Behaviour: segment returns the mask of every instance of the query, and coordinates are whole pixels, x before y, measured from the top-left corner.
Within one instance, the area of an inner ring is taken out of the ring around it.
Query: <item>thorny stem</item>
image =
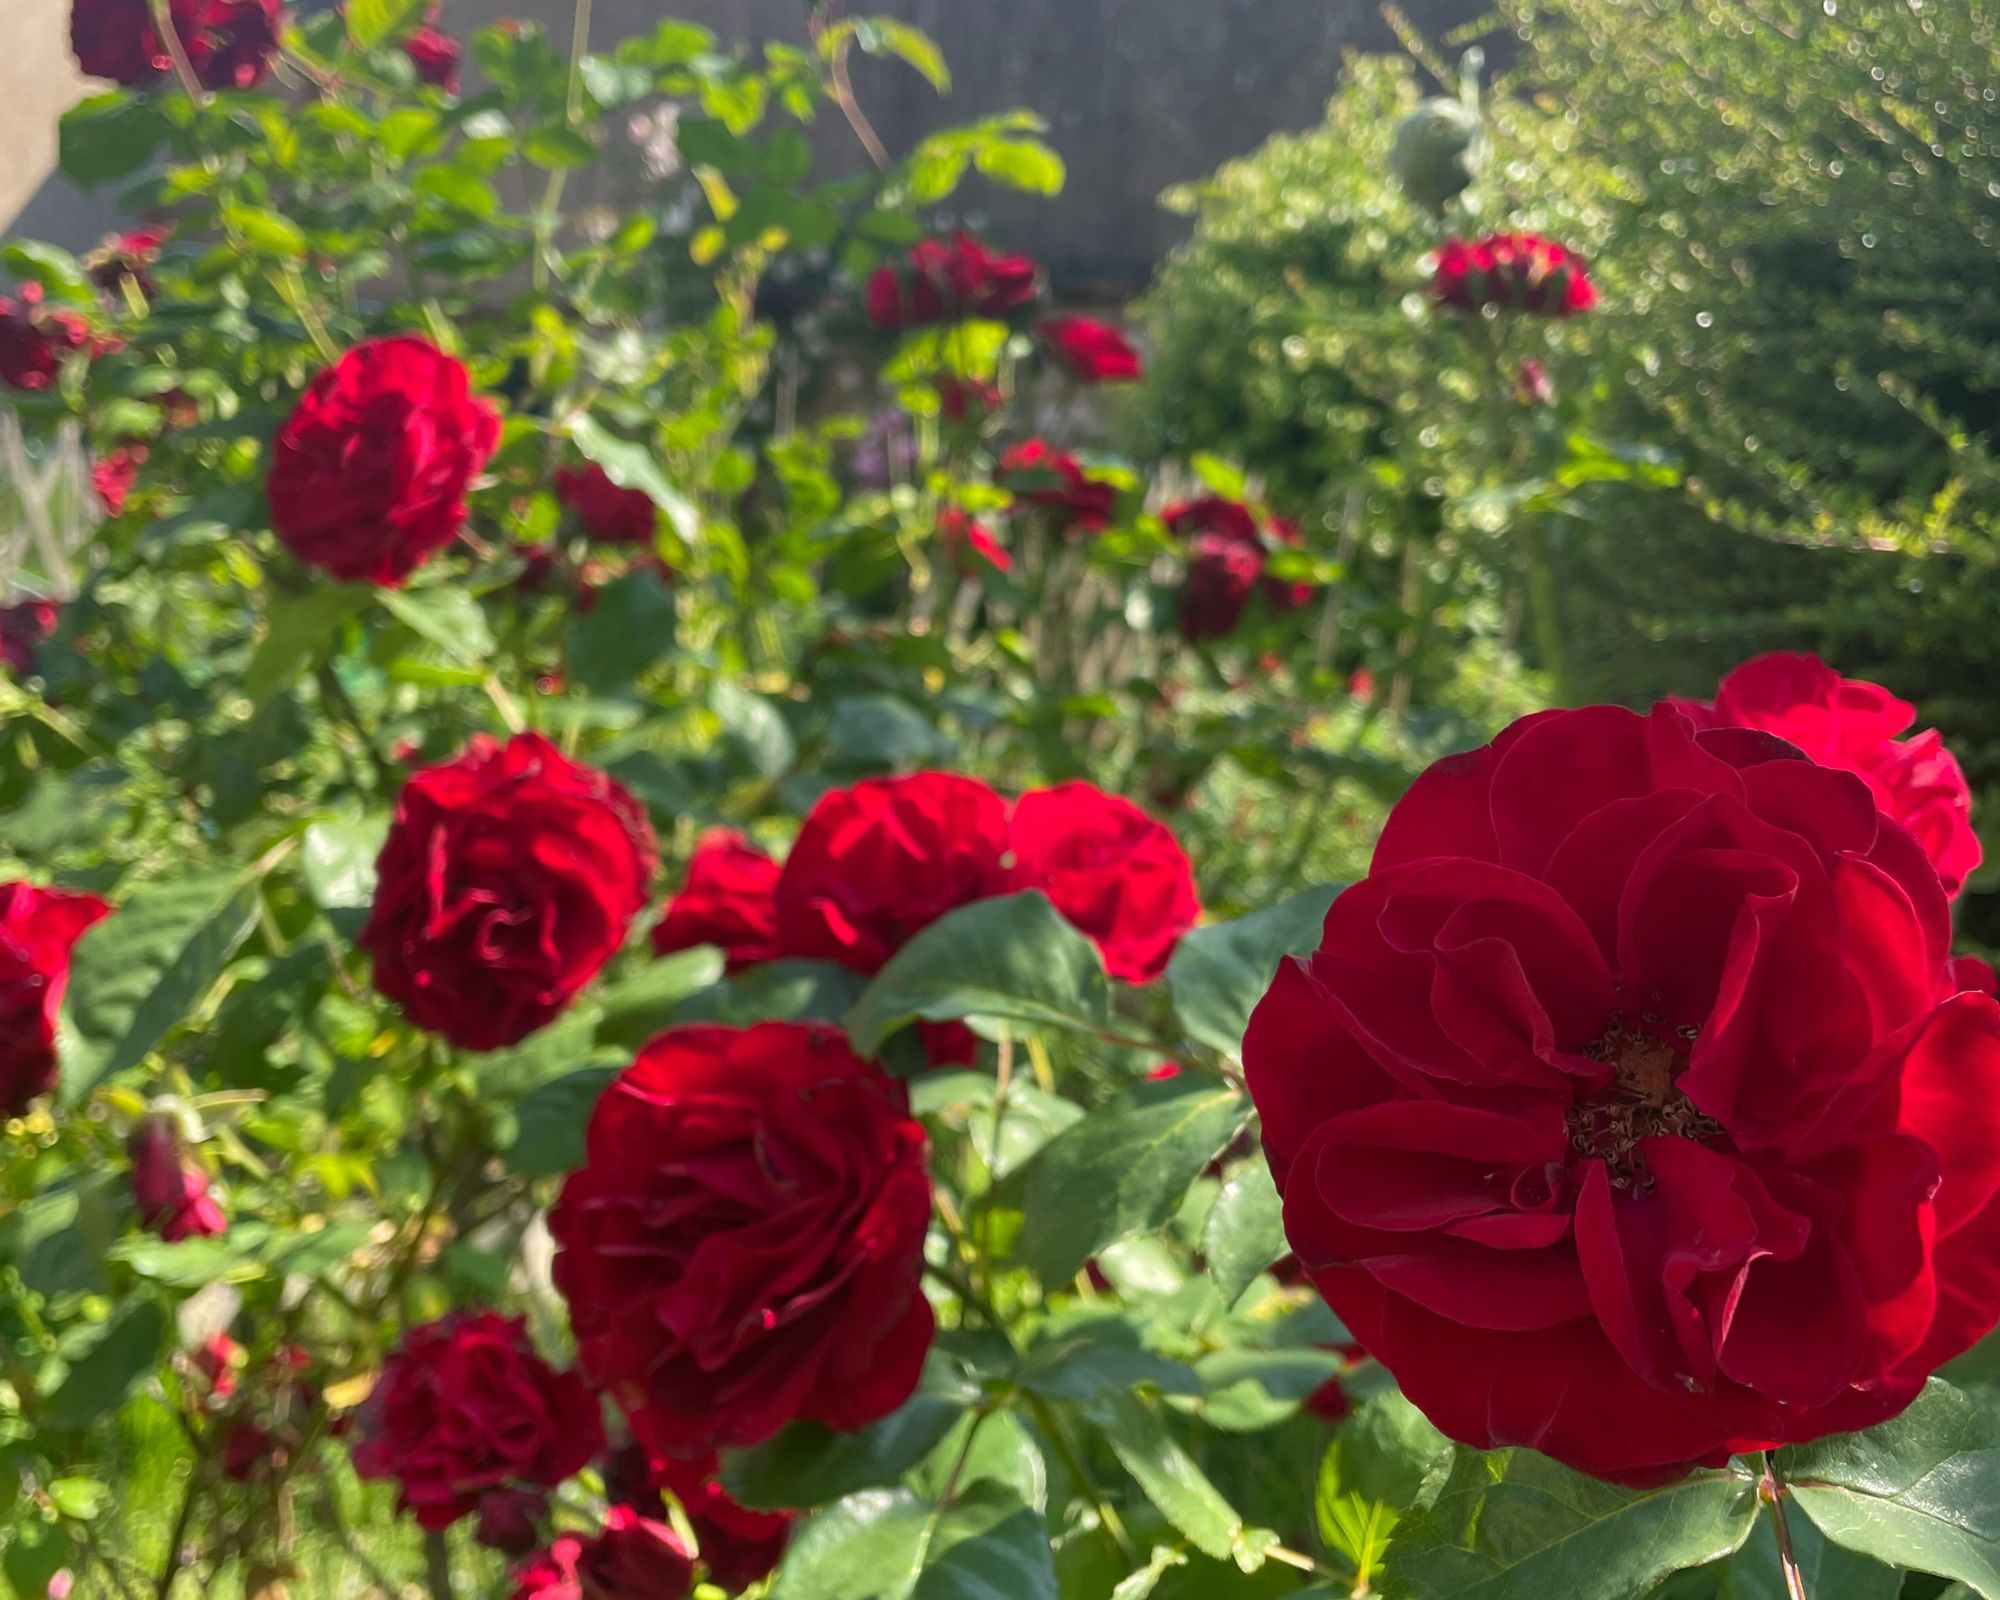
[[[1780,1568],[1783,1576],[1788,1600],[1809,1600],[1796,1554],[1783,1504],[1784,1486],[1779,1478],[1772,1457],[1767,1452],[1762,1455],[1763,1470],[1758,1486],[1758,1495],[1771,1516]]]

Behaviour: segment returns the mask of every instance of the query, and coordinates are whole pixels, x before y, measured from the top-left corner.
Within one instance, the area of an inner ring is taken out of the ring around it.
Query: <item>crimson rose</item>
[[[435,7],[431,19],[403,39],[402,48],[421,81],[454,95],[459,92],[462,46],[458,40],[434,26]]]
[[[465,494],[497,445],[500,419],[492,407],[472,394],[465,365],[419,337],[399,336],[358,344],[317,376],[275,439],[267,490],[274,530],[299,559],[340,579],[393,587],[457,536],[466,516]]]
[[[553,480],[557,498],[574,513],[589,537],[600,542],[652,546],[657,529],[658,511],[652,499],[643,491],[621,487],[613,481],[603,467],[593,462],[580,466],[558,469]]]
[[[1073,456],[1057,451],[1042,439],[1030,439],[1005,451],[995,468],[994,483],[1010,492],[1018,503],[1049,509],[1060,527],[1098,531],[1108,525],[1116,508],[1117,492],[1111,484],[1091,479]]]
[[[802,1416],[850,1431],[889,1413],[911,1395],[932,1336],[933,1316],[919,1286],[930,1201],[924,1131],[910,1116],[903,1085],[854,1055],[842,1033],[826,1026],[775,1022],[748,1028],[680,1027],[654,1040],[600,1098],[588,1126],[586,1162],[567,1181],[548,1222],[558,1246],[553,1277],[570,1308],[582,1370],[626,1409],[642,1442],[659,1454],[691,1457],[720,1446],[748,1446]]]
[[[977,573],[981,562],[993,571],[1004,574],[1010,571],[1013,564],[1011,555],[986,526],[960,507],[947,507],[940,511],[937,524],[940,541],[962,572]]]
[[[252,88],[266,76],[278,44],[281,22],[281,0],[169,0],[169,14],[198,82],[209,89]],[[133,88],[149,86],[173,71],[172,55],[154,20],[149,0],[73,0],[70,30],[72,48],[82,73]]]
[[[378,882],[370,917],[358,941],[374,956],[374,985],[422,1027],[467,1050],[490,1050],[513,1044],[555,1017],[617,951],[645,899],[657,863],[653,835],[641,807],[622,787],[597,770],[571,762],[542,736],[524,732],[502,745],[481,734],[460,757],[415,773],[404,785],[378,865]]]
[[[1713,703],[1672,702],[1699,725],[1758,728],[1778,735],[1817,762],[1857,773],[1868,785],[1882,811],[1912,832],[1937,870],[1949,896],[1956,896],[1983,854],[1971,822],[1971,793],[1962,769],[1935,729],[1902,739],[1916,718],[1915,708],[1872,682],[1842,678],[1814,655],[1772,653],[1738,666],[1721,681]]]
[[[613,1506],[607,1513],[603,1530],[591,1540],[564,1534],[516,1576],[515,1600],[682,1600],[693,1585],[693,1561],[677,1534],[665,1524],[645,1517],[627,1506]]]
[[[2000,1310],[2000,1009],[1986,994],[1953,991],[1946,898],[1920,847],[1852,774],[1819,766],[1768,733],[1697,727],[1665,705],[1645,718],[1611,706],[1549,712],[1517,722],[1488,747],[1434,764],[1392,811],[1367,878],[1336,899],[1314,955],[1285,962],[1250,1023],[1243,1054],[1292,1246],[1342,1322],[1442,1430],[1474,1446],[1528,1445],[1586,1472],[1631,1482],[1665,1480],[1692,1464],[1877,1423],[1903,1409],[1933,1370],[1991,1329]]]
[[[227,1218],[211,1194],[206,1170],[184,1156],[171,1118],[151,1115],[140,1122],[128,1137],[127,1146],[132,1162],[132,1192],[143,1222],[164,1241],[172,1244],[192,1237],[221,1235],[227,1228]]]
[[[409,1331],[387,1362],[359,1417],[360,1441],[352,1451],[355,1468],[362,1477],[393,1480],[399,1487],[399,1507],[426,1529],[439,1530],[476,1511],[487,1497],[528,1487],[550,1489],[581,1470],[603,1444],[599,1403],[575,1374],[557,1372],[534,1351],[523,1320],[487,1312],[460,1311]]]
[[[1430,288],[1440,305],[1472,313],[1490,307],[1564,318],[1594,308],[1598,298],[1583,259],[1559,243],[1531,233],[1494,234],[1475,242],[1452,238],[1440,246]]]
[[[56,1029],[68,979],[71,951],[80,936],[111,911],[108,904],[95,896],[35,887],[23,881],[0,883],[0,1115],[14,1116],[24,1111],[35,1096],[53,1090],[57,1081]]]
[[[1035,299],[1038,268],[1025,256],[995,254],[962,229],[949,239],[925,239],[912,246],[903,261],[882,266],[871,276],[865,293],[869,320],[880,329],[895,330],[975,317],[1001,317]]]
[[[1012,888],[1042,890],[1065,919],[1097,943],[1111,976],[1133,983],[1150,982],[1163,972],[1177,940],[1198,920],[1200,908],[1189,860],[1170,829],[1130,802],[1078,781],[1023,795],[1010,820],[1009,838],[1014,858]]]
[[[700,1560],[711,1581],[734,1594],[771,1574],[781,1559],[795,1518],[792,1512],[758,1512],[739,1505],[716,1480],[718,1461],[713,1455],[692,1460],[657,1458],[650,1463],[653,1479],[677,1498],[695,1532]]]
[[[1057,316],[1044,319],[1039,330],[1045,347],[1054,363],[1085,383],[1104,384],[1135,381],[1141,376],[1141,359],[1122,331],[1113,325],[1080,316]]]
[[[1272,517],[1261,529],[1256,512],[1243,503],[1211,494],[1167,507],[1161,514],[1170,532],[1189,546],[1188,570],[1178,602],[1178,623],[1183,636],[1191,641],[1222,637],[1234,632],[1253,593],[1259,594],[1273,613],[1291,612],[1310,601],[1312,587],[1264,575],[1271,544],[1298,545],[1302,534],[1295,523]]]
[[[91,353],[106,346],[93,338],[88,323],[77,311],[47,307],[43,285],[31,281],[19,287],[17,299],[0,296],[0,383],[25,392],[45,391],[56,381],[66,360],[75,353]]]
[[[684,888],[673,897],[651,934],[655,954],[664,955],[701,945],[720,948],[732,970],[767,961],[777,957],[775,890],[780,872],[777,862],[733,831],[717,830],[703,837],[690,860]]]

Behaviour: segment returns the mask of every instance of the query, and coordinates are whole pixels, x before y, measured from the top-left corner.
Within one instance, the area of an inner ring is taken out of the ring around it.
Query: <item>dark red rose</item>
[[[695,1533],[699,1559],[711,1582],[732,1593],[746,1589],[774,1571],[782,1556],[795,1519],[791,1512],[757,1512],[739,1505],[716,1480],[718,1464],[713,1454],[691,1460],[661,1458],[650,1462],[652,1483],[671,1492],[682,1506]],[[658,1487],[652,1492],[657,1505]]]
[[[485,1498],[502,1489],[552,1488],[581,1470],[603,1445],[599,1403],[575,1374],[556,1371],[534,1351],[523,1320],[486,1312],[461,1311],[408,1331],[361,1410],[353,1461],[360,1476],[397,1482],[400,1508],[426,1529],[439,1530],[477,1511]]]
[[[279,40],[281,0],[170,0],[169,13],[198,81],[207,89],[249,88],[264,80]],[[72,0],[71,45],[82,73],[133,88],[150,86],[174,71],[171,54],[155,23],[148,0]]]
[[[194,27],[180,30],[198,79],[209,89],[252,89],[266,78],[282,32],[282,0],[197,0]]]
[[[510,1487],[490,1491],[480,1497],[476,1510],[476,1538],[481,1545],[515,1557],[524,1556],[535,1549],[539,1541],[539,1530],[547,1516],[549,1496],[545,1488],[524,1488]]]
[[[970,318],[999,318],[1031,302],[1036,296],[1038,269],[1025,255],[996,255],[963,230],[949,239],[926,239],[913,246],[901,262],[882,266],[869,280],[866,293],[868,319],[879,329],[896,330]]]
[[[775,890],[781,868],[770,856],[748,844],[740,833],[720,829],[703,837],[690,860],[683,889],[673,897],[651,935],[655,954],[663,955],[707,944],[721,950],[732,970],[771,960],[777,957]]]
[[[132,1192],[143,1222],[169,1244],[193,1237],[219,1235],[227,1231],[227,1218],[211,1195],[206,1170],[184,1156],[171,1117],[150,1115],[139,1122],[126,1140],[132,1164]]]
[[[223,1473],[233,1481],[248,1482],[261,1473],[277,1469],[286,1463],[290,1454],[270,1431],[246,1419],[238,1419],[229,1423],[224,1435],[219,1461]]]
[[[1012,557],[989,529],[961,508],[948,507],[939,512],[938,531],[941,542],[960,570],[977,573],[981,564],[1003,574],[1012,570]]]
[[[17,881],[0,883],[0,1115],[19,1115],[34,1097],[54,1089],[57,1079],[56,1029],[68,979],[71,951],[80,935],[109,913],[111,907],[95,896],[41,888]]]
[[[598,542],[652,546],[657,531],[658,509],[645,492],[617,486],[602,467],[593,462],[557,470],[554,481],[557,498],[575,514],[589,537]]]
[[[130,278],[144,296],[151,297],[157,292],[150,270],[158,260],[163,246],[174,232],[171,223],[136,228],[109,237],[83,261],[91,283],[109,294],[118,295],[125,280]]]
[[[1814,655],[1775,653],[1758,657],[1734,669],[1722,680],[1713,703],[1672,702],[1702,727],[1751,727],[1779,735],[1818,763],[1855,772],[1868,784],[1881,811],[1913,833],[1938,872],[1948,896],[1957,897],[1966,877],[1978,868],[1983,853],[1971,822],[1971,793],[1962,769],[1934,729],[1903,739],[1917,717],[1914,707],[1873,682],[1842,678]]]
[[[914,1389],[934,1327],[919,1281],[930,1202],[924,1130],[910,1117],[903,1085],[853,1053],[843,1033],[820,1024],[768,1023],[749,1028],[683,1027],[656,1038],[600,1098],[589,1124],[585,1164],[568,1179],[548,1222],[557,1244],[554,1279],[569,1305],[583,1371],[624,1406],[641,1441],[659,1455],[693,1456],[720,1446],[748,1446],[801,1416],[851,1431],[896,1409]]]
[[[1313,588],[1265,575],[1271,545],[1297,545],[1302,539],[1297,524],[1275,517],[1260,526],[1257,514],[1246,504],[1211,494],[1167,507],[1162,514],[1169,531],[1188,546],[1188,567],[1178,605],[1178,622],[1183,636],[1193,641],[1233,634],[1253,593],[1261,595],[1267,608],[1276,614],[1295,610],[1309,601]]]
[[[1449,238],[1440,246],[1430,286],[1433,297],[1443,306],[1474,313],[1488,307],[1565,318],[1594,308],[1598,298],[1584,260],[1561,244],[1530,233],[1492,234],[1478,241]]]
[[[403,51],[414,67],[420,80],[453,95],[459,92],[462,46],[456,38],[427,23],[410,33],[402,42]]]
[[[1045,350],[1056,364],[1086,384],[1107,384],[1137,381],[1142,371],[1140,356],[1117,326],[1078,316],[1056,316],[1043,320],[1039,329]]]
[[[464,1049],[489,1050],[511,1045],[556,1017],[617,951],[646,900],[658,857],[644,809],[620,786],[600,771],[571,762],[539,734],[523,733],[502,744],[478,735],[459,758],[415,773],[405,784],[378,865],[378,888],[359,943],[374,956],[374,984],[417,1024]]]
[[[874,972],[911,937],[951,910],[1007,891],[1007,872],[1001,863],[1008,847],[1005,802],[982,782],[961,776],[929,772],[871,780],[823,795],[807,817],[780,874],[775,893],[779,944],[787,955],[833,962],[863,972]]]
[[[988,381],[953,377],[938,380],[936,385],[942,417],[951,422],[982,422],[1004,404],[1004,396],[998,385]]]
[[[1487,747],[1434,764],[1390,813],[1368,877],[1335,900],[1314,955],[1285,962],[1250,1023],[1243,1054],[1292,1246],[1342,1322],[1441,1430],[1473,1446],[1530,1445],[1580,1470],[1627,1482],[1663,1482],[1692,1464],[1870,1425],[1900,1412],[1935,1368],[1993,1328],[2000,1305],[2000,1007],[1948,971],[1948,903],[1912,836],[1883,816],[1856,775],[1817,765],[1771,734],[1731,727],[1703,732],[1671,706],[1644,717],[1612,706],[1548,712],[1519,721]]]
[[[29,393],[48,389],[57,379],[66,360],[80,352],[86,356],[115,346],[115,342],[95,339],[86,320],[76,311],[47,307],[43,286],[30,281],[20,286],[17,299],[0,295],[0,383]]]
[[[1188,857],[1169,828],[1130,802],[1079,781],[1024,794],[1015,806],[1008,829],[1013,858],[1012,888],[1042,890],[1065,919],[1097,943],[1111,976],[1133,983],[1148,983],[1162,974],[1178,940],[1197,920],[1201,911]]]
[[[0,607],[0,661],[19,679],[35,673],[38,648],[53,635],[59,623],[60,608],[53,601],[27,600]]]
[[[679,1537],[666,1523],[646,1518],[629,1507],[613,1507],[607,1512],[603,1532],[583,1546],[577,1565],[584,1600],[679,1600],[693,1588],[693,1559]]]
[[[93,489],[105,511],[111,518],[122,515],[141,466],[148,459],[149,449],[142,443],[128,442],[113,448],[93,461],[90,471]]]
[[[456,537],[466,517],[465,493],[498,444],[499,415],[472,393],[465,365],[419,337],[400,336],[358,344],[317,376],[275,439],[267,492],[275,532],[299,559],[340,579],[394,587]]]
[[[1041,439],[1031,439],[1006,450],[995,468],[995,484],[1011,492],[1018,503],[1048,509],[1062,528],[1098,531],[1108,525],[1116,509],[1117,493],[1112,485],[1089,478],[1074,457],[1056,450]]]

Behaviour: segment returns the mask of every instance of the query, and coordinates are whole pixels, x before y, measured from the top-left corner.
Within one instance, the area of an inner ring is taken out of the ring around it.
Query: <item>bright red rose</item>
[[[1097,943],[1111,976],[1133,983],[1148,983],[1162,974],[1178,939],[1198,920],[1200,908],[1189,859],[1170,829],[1130,802],[1079,781],[1024,794],[1012,813],[1008,832],[1014,860],[1012,888],[1042,890],[1065,919]]]
[[[1453,238],[1440,245],[1430,287],[1439,305],[1475,313],[1487,307],[1562,318],[1588,311],[1597,304],[1597,294],[1582,258],[1557,242],[1532,234],[1495,234],[1474,242]]]
[[[649,1461],[648,1479],[655,1506],[662,1488],[672,1493],[685,1512],[694,1531],[701,1565],[706,1569],[710,1581],[733,1593],[749,1587],[774,1571],[783,1554],[795,1519],[793,1512],[757,1512],[739,1505],[717,1481],[718,1460],[712,1454],[694,1459],[656,1458]]]
[[[60,609],[53,601],[27,600],[0,608],[0,664],[4,664],[15,677],[24,678],[35,673],[38,648],[53,635],[58,624]]]
[[[249,88],[264,80],[279,40],[281,0],[170,0],[169,13],[198,81],[207,89]],[[135,88],[152,85],[173,71],[172,56],[155,23],[148,0],[72,0],[71,46],[83,74]]]
[[[871,277],[865,294],[869,321],[882,330],[896,330],[970,318],[999,318],[1031,302],[1036,296],[1038,269],[1026,256],[994,254],[972,236],[961,230],[949,239],[925,239],[912,247],[901,262],[884,265]]]
[[[624,1406],[642,1442],[659,1455],[693,1456],[717,1447],[753,1445],[800,1416],[850,1431],[891,1412],[913,1392],[934,1328],[920,1285],[930,1198],[924,1131],[910,1116],[904,1086],[855,1054],[837,1028],[768,1022],[751,1028],[682,1027],[656,1038],[600,1098],[589,1124],[585,1164],[569,1178],[548,1222],[557,1244],[554,1279],[569,1305],[583,1372]]]
[[[615,483],[602,467],[593,462],[557,470],[554,481],[557,498],[575,514],[590,539],[605,543],[652,546],[657,530],[658,508],[644,491],[624,488]]]
[[[207,1402],[215,1406],[227,1401],[237,1390],[237,1372],[245,1362],[244,1348],[226,1333],[218,1331],[212,1334],[186,1358],[205,1384]]]
[[[478,1510],[483,1500],[499,1491],[554,1487],[581,1470],[603,1444],[599,1402],[575,1374],[556,1371],[534,1351],[523,1319],[462,1310],[407,1332],[359,1414],[359,1441],[352,1452],[355,1469],[363,1477],[397,1482],[400,1508],[428,1530],[442,1529]]]
[[[664,955],[705,944],[721,949],[732,971],[777,958],[775,889],[781,869],[770,856],[748,844],[740,833],[719,829],[703,837],[689,862],[684,888],[673,897],[651,934],[655,954]]]
[[[402,48],[421,81],[454,95],[459,92],[462,46],[457,39],[426,22],[403,40]]]
[[[115,447],[92,462],[90,472],[93,489],[108,516],[115,517],[122,515],[140,469],[150,452],[144,444],[129,442]]]
[[[132,1192],[143,1222],[164,1241],[172,1244],[192,1237],[221,1235],[227,1228],[227,1218],[211,1195],[206,1171],[183,1155],[171,1117],[149,1116],[136,1125],[126,1143],[132,1163]]]
[[[1117,491],[1112,485],[1091,479],[1073,456],[1057,451],[1042,439],[1031,439],[1006,450],[995,468],[994,483],[1012,493],[1018,503],[1048,509],[1062,529],[1102,530],[1110,521],[1116,509]]]
[[[1143,371],[1140,357],[1119,327],[1081,316],[1056,316],[1043,320],[1039,330],[1045,348],[1055,363],[1086,384],[1106,384],[1136,381]]]
[[[541,735],[523,733],[502,744],[478,735],[459,758],[417,772],[405,783],[378,865],[378,888],[359,943],[374,956],[374,984],[417,1024],[464,1049],[489,1050],[511,1045],[556,1017],[617,951],[648,894],[657,859],[651,828],[638,802],[600,771],[571,762]]]
[[[25,392],[45,391],[56,381],[66,360],[79,353],[87,356],[103,349],[115,348],[115,342],[94,339],[87,321],[76,311],[48,307],[42,285],[29,281],[18,288],[18,299],[0,296],[0,383]]]
[[[97,896],[40,888],[15,880],[0,884],[0,1116],[18,1116],[35,1096],[54,1089],[57,1079],[56,1028],[68,980],[71,950],[80,936],[111,911]]]
[[[823,795],[809,813],[781,871],[775,892],[779,943],[786,955],[832,962],[866,973],[875,972],[910,938],[952,909],[1007,892],[1007,873],[1001,862],[1008,848],[1005,802],[984,783],[961,776],[929,772],[871,780]]]
[[[465,493],[497,445],[500,423],[494,408],[472,394],[465,365],[419,337],[401,336],[360,343],[317,376],[275,439],[267,492],[275,532],[299,559],[344,581],[362,581],[393,587],[456,537],[466,518]]]
[[[1916,718],[1915,708],[1872,682],[1842,678],[1814,655],[1777,653],[1760,656],[1734,669],[1722,680],[1713,703],[1672,702],[1701,726],[1751,727],[1779,735],[1818,763],[1855,772],[1867,782],[1881,811],[1913,833],[1943,880],[1947,896],[1955,897],[1981,860],[1981,848],[1971,822],[1971,791],[1961,768],[1935,729],[1903,739]]]
[[[1583,1471],[1628,1482],[1663,1481],[1693,1464],[1873,1424],[1901,1411],[1931,1371],[1992,1328],[2000,1306],[2000,1009],[1987,995],[1950,992],[1948,907],[1936,876],[1908,832],[1881,816],[1864,784],[1759,731],[1697,728],[1665,705],[1646,718],[1612,706],[1549,712],[1517,722],[1488,747],[1436,763],[1391,812],[1368,877],[1335,900],[1314,955],[1285,962],[1250,1023],[1243,1054],[1292,1246],[1344,1324],[1444,1432],[1475,1446],[1529,1445]]]
[[[959,507],[947,507],[938,514],[938,531],[941,542],[961,570],[976,573],[981,564],[1004,575],[1012,569],[1012,557],[986,526]]]

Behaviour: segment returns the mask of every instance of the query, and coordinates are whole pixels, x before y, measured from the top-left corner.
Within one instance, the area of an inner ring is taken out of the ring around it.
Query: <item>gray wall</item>
[[[1068,294],[1116,293],[1139,285],[1182,226],[1156,206],[1159,191],[1253,148],[1272,132],[1315,123],[1336,84],[1344,50],[1393,46],[1375,0],[853,0],[853,14],[890,13],[916,23],[939,40],[957,83],[946,101],[901,65],[860,63],[858,93],[891,150],[900,150],[933,126],[1020,106],[1042,112],[1070,169],[1069,185],[1059,204],[986,190],[969,202],[997,236],[1047,260]],[[13,159],[0,174],[0,216],[10,231],[87,244],[105,225],[102,207],[53,180],[54,118],[81,91],[62,38],[69,0],[0,0],[0,132]],[[596,0],[594,39],[603,44],[649,29],[664,15],[687,15],[732,38],[803,37],[804,0]],[[559,36],[568,33],[570,0],[445,0],[443,25],[458,33],[509,15],[539,15]],[[1486,9],[1480,0],[1406,0],[1406,9],[1431,37]],[[617,177],[581,199],[615,202]]]

